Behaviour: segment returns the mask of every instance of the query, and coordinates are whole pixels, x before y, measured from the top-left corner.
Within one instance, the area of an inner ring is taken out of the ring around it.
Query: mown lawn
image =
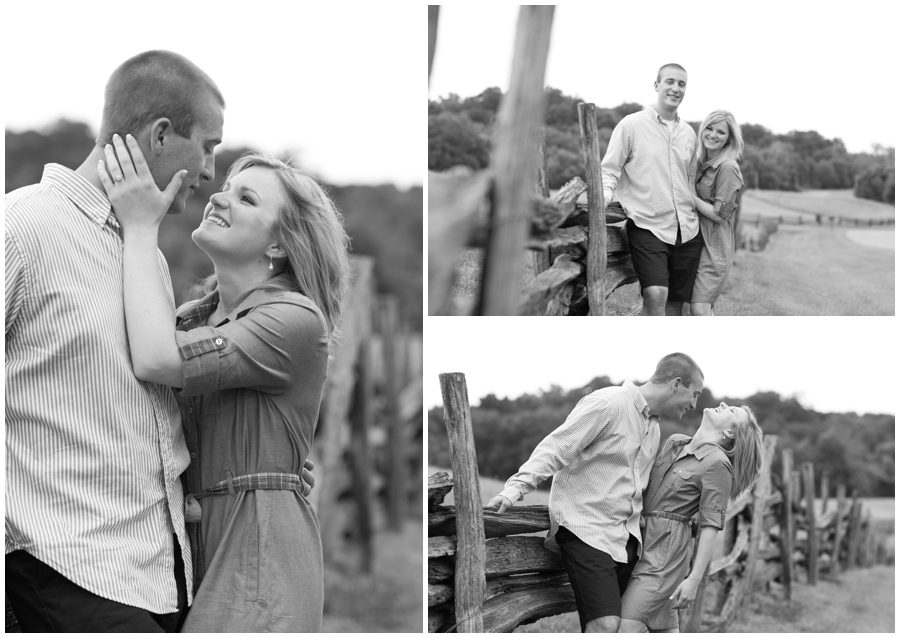
[[[325,581],[325,610],[322,633],[421,633],[423,628],[423,537],[424,533],[421,521],[407,520],[402,532],[397,533],[385,531],[378,532],[375,541],[375,561],[373,573],[365,574],[326,568]]]
[[[719,316],[826,315],[894,315],[894,248],[865,246],[850,240],[847,228],[781,225],[763,252],[738,251],[727,288],[715,308]],[[743,213],[750,217],[804,213],[866,218],[894,217],[894,207],[872,201],[856,199],[849,190],[793,193],[777,191],[747,191],[743,201]],[[483,251],[469,250],[460,257],[454,297],[465,304],[473,304],[479,289],[483,259]],[[614,316],[637,315],[641,306],[638,283],[616,290],[608,299],[608,314]],[[523,254],[522,287],[534,277],[532,252]],[[853,229],[852,233],[887,233],[884,229],[864,230]]]

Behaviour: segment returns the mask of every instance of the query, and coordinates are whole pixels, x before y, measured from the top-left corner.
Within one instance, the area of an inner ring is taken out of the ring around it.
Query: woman
[[[743,142],[740,128],[730,112],[716,109],[706,117],[701,125],[691,172],[696,191],[694,198],[694,206],[700,213],[700,229],[704,241],[691,301],[691,316],[714,315],[713,307],[724,289],[732,264],[734,252],[734,237],[733,216],[743,184],[742,175],[737,163],[743,153]]]
[[[721,403],[718,408],[705,408],[700,428],[692,438],[678,433],[671,436],[657,457],[644,496],[644,550],[635,567],[622,599],[620,633],[651,631],[676,633],[678,629],[677,609],[689,606],[695,598],[698,585],[710,559],[718,530],[722,528],[729,497],[734,500],[752,487],[759,475],[762,462],[762,433],[750,408],[734,407]],[[692,569],[688,575],[692,542],[690,517],[698,512],[700,529],[697,553]]]
[[[338,211],[315,181],[280,161],[254,154],[239,158],[228,171],[222,192],[213,194],[192,240],[210,256],[216,271],[207,282],[210,294],[175,311],[157,264],[157,229],[182,181],[180,172],[164,192],[158,190],[136,142],[128,135],[127,145],[115,138],[117,159],[108,145],[106,155],[112,180],[101,161],[99,172],[124,232],[125,305],[129,344],[137,378],[174,387],[178,397],[192,461],[185,475],[187,518],[200,521],[191,531],[196,595],[182,631],[189,632],[308,632],[320,630],[323,604],[322,552],[316,515],[303,495],[299,475],[312,443],[326,374],[329,351],[348,281],[347,239]]]

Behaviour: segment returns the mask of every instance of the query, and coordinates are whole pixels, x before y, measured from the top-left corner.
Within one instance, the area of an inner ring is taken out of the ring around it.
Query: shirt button
[[[215,344],[218,345],[222,345],[223,341],[221,338],[217,338],[215,341]]]
[[[192,452],[190,454],[191,459],[196,458],[196,454]]]
[[[188,410],[189,414],[193,414],[193,407],[189,407]]]

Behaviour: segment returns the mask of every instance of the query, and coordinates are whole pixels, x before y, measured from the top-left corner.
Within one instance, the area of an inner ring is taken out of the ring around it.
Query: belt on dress
[[[211,496],[226,494],[234,494],[238,492],[260,490],[288,490],[303,493],[303,485],[300,476],[296,474],[269,472],[235,476],[227,470],[227,478],[211,487],[199,492],[185,495],[185,522],[194,523],[201,521],[202,513],[199,499]]]
[[[652,511],[650,512],[643,512],[644,517],[655,517],[671,519],[691,526],[691,517],[669,512],[657,511]]]

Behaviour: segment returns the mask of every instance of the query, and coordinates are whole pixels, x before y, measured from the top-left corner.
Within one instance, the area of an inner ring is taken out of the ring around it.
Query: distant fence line
[[[751,224],[758,225],[762,223],[773,222],[789,225],[859,227],[895,226],[895,218],[867,218],[863,219],[850,217],[809,213],[810,214],[784,215],[765,215],[758,214],[754,217],[743,216],[742,222],[747,225]]]
[[[428,478],[428,632],[507,632],[540,618],[575,611],[575,600],[560,556],[544,548],[542,536],[520,536],[550,529],[548,506],[515,506],[502,515],[482,505],[464,374],[440,374],[454,478],[441,471]],[[832,577],[843,570],[894,562],[894,547],[878,537],[868,515],[863,516],[862,506],[855,489],[848,500],[845,485],[836,485],[837,509],[827,511],[828,475],[822,473],[820,486],[821,512],[817,506],[813,463],[804,463],[800,471],[793,470],[793,450],[782,450],[782,476],[773,476],[770,470],[778,437],[767,435],[765,439],[763,472],[753,491],[728,507],[724,531],[724,556],[711,562],[700,584],[694,606],[679,613],[681,631],[724,631],[746,606],[750,593],[780,582],[786,599],[791,600],[794,581],[801,570],[811,586],[822,576]],[[443,498],[453,489],[456,506],[443,506]]]

